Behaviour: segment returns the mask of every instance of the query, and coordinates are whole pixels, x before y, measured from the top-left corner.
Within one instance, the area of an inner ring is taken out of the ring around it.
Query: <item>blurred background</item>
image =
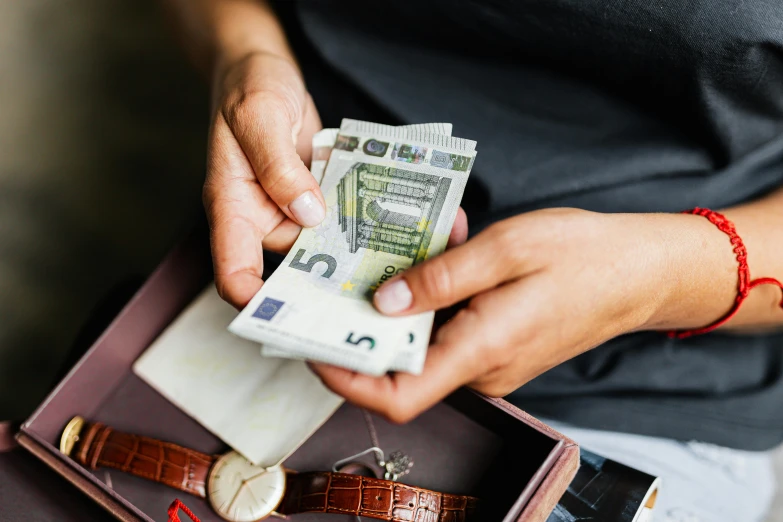
[[[132,278],[143,278],[202,213],[200,194],[204,170],[208,110],[205,83],[189,66],[167,32],[156,2],[121,0],[0,0],[0,135],[0,374],[0,418],[22,419],[45,397],[82,325],[111,290]]]
[[[130,0],[0,0],[0,131],[0,419],[24,419],[55,383],[73,344],[90,315],[113,312],[103,299],[114,291],[131,291],[203,214],[200,195],[203,180],[208,116],[207,93],[204,82],[188,65],[168,32],[156,3]],[[769,522],[783,522],[783,498],[778,498]],[[783,482],[783,450],[777,450],[778,475]]]

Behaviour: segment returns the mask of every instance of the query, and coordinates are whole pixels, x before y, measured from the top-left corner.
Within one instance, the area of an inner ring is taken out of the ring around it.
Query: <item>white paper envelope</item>
[[[329,391],[307,367],[303,361],[262,357],[257,343],[241,339],[227,331],[227,326],[236,315],[236,311],[221,299],[211,283],[135,362],[133,368],[134,373],[242,455],[255,464],[268,466],[280,463],[292,453],[326,421],[342,403],[343,399]]]

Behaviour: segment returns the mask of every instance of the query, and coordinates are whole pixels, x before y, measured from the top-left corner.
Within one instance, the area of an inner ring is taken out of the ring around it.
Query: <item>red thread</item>
[[[200,521],[193,512],[178,499],[175,499],[169,507],[168,510],[168,514],[169,518],[168,522],[181,522],[178,514],[178,510],[181,509],[187,515],[195,522],[200,522]]]
[[[695,335],[707,333],[721,326],[730,320],[738,311],[741,305],[753,288],[765,284],[773,284],[783,289],[783,283],[773,278],[759,278],[755,280],[750,280],[750,272],[747,260],[747,250],[742,240],[739,236],[733,223],[723,215],[714,211],[697,207],[691,210],[684,211],[683,213],[698,215],[706,218],[729,237],[739,265],[738,270],[738,292],[733,306],[729,312],[715,322],[705,327],[690,330],[680,331],[675,330],[667,332],[670,338],[683,339]],[[779,305],[783,308],[783,297]]]

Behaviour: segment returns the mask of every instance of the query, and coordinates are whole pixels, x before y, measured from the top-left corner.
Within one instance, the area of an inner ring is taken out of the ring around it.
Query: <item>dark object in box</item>
[[[204,501],[168,487],[113,470],[87,470],[59,452],[57,446],[62,429],[75,414],[108,424],[120,430],[170,441],[206,453],[222,453],[226,445],[135,376],[130,369],[134,361],[211,279],[211,268],[203,234],[196,234],[172,252],[163,262],[103,334],[21,428],[18,437],[19,443],[121,520],[134,521],[167,520],[166,510],[174,498],[181,498],[204,522],[221,520]],[[449,493],[479,496],[482,503],[481,521],[544,521],[568,486],[578,467],[579,451],[575,443],[502,400],[490,399],[468,390],[459,390],[408,425],[395,426],[376,419],[378,436],[388,450],[401,449],[413,457],[416,465],[403,482]],[[329,470],[335,461],[368,447],[368,434],[359,410],[346,404],[283,464],[298,471]],[[340,515],[306,514],[296,516],[296,521],[353,522],[352,517]]]

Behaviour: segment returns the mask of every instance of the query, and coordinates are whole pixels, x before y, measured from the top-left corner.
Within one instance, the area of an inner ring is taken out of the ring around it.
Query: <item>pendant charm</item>
[[[395,451],[389,455],[389,460],[380,464],[385,468],[384,478],[387,480],[395,481],[409,472],[414,463],[410,457],[400,451]]]

